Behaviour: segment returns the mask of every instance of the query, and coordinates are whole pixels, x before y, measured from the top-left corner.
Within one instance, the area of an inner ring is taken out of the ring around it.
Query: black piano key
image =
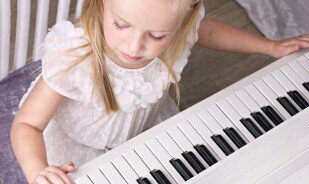
[[[254,123],[250,118],[243,118],[240,120],[242,123],[255,138],[256,138],[262,135],[263,134],[262,132]]]
[[[280,124],[284,121],[276,111],[270,106],[265,106],[261,108],[262,110],[268,117],[276,126]]]
[[[170,162],[177,171],[182,177],[185,181],[186,181],[193,177],[192,173],[188,170],[188,169],[183,163],[180,159],[174,158],[170,160]]]
[[[238,148],[240,148],[244,146],[245,144],[246,146],[246,143],[242,138],[237,132],[234,128],[230,127],[231,128],[225,128],[224,131],[228,136],[234,143]]]
[[[215,135],[211,136],[212,139],[219,147],[226,155],[229,155],[235,151],[233,149],[222,136],[218,134],[219,135]]]
[[[291,116],[293,116],[299,112],[297,108],[289,101],[287,97],[281,97],[277,98],[277,100],[288,112]]]
[[[309,82],[306,82],[302,84],[309,92]]]
[[[196,172],[199,173],[206,169],[204,166],[198,159],[194,154],[193,152],[189,151],[184,151],[186,152],[182,153],[182,155],[187,161]]]
[[[206,146],[202,144],[199,144],[194,146],[195,149],[205,161],[210,167],[212,165],[218,162],[217,161],[216,159],[206,147]]]
[[[262,113],[258,112],[254,112],[252,113],[251,114],[251,115],[263,129],[263,130],[267,132],[268,131],[272,129],[273,127],[269,122],[263,115]]]
[[[289,91],[288,94],[301,109],[304,109],[308,107],[309,105],[309,104],[298,91],[294,90],[295,91]]]
[[[151,171],[150,172],[150,173],[156,181],[160,184],[171,184],[170,182],[160,170],[155,169]]]
[[[138,183],[139,184],[151,184],[151,183],[147,178],[141,177],[136,180]]]

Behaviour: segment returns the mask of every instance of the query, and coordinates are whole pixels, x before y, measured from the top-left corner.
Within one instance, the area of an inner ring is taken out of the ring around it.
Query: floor
[[[274,61],[275,59],[267,56],[257,55],[250,55],[220,52],[201,47],[195,46],[193,49],[187,65],[182,74],[182,78],[180,82],[181,95],[180,110],[183,110],[232,84],[257,70]],[[216,18],[231,24],[235,26],[257,34],[261,34],[251,22],[243,8],[238,5],[234,0],[204,0],[206,12],[206,16]],[[35,15],[36,1],[32,1],[32,6],[31,23],[28,56],[30,62],[31,60],[31,54],[32,50],[31,46],[33,42],[34,25]],[[50,1],[50,17],[55,17],[56,10],[58,1]],[[16,15],[16,0],[12,0],[12,15]],[[15,33],[15,25],[16,17],[12,16],[12,35]],[[72,14],[76,1],[77,0],[71,0],[72,5],[71,12]],[[55,19],[51,19],[49,22],[49,27],[55,23]],[[12,43],[14,43],[14,37],[13,35],[11,38]],[[13,50],[14,44],[11,44],[11,51]]]
[[[220,52],[197,46],[193,48],[192,53],[189,59],[189,62],[182,74],[182,80],[180,81],[181,89],[181,94],[180,109],[183,110],[219,91],[245,77],[260,69],[274,61],[275,59],[267,56],[259,55],[252,55]],[[234,0],[205,0],[206,16],[219,19],[240,28],[257,34],[261,34],[250,20],[243,8],[238,5]]]

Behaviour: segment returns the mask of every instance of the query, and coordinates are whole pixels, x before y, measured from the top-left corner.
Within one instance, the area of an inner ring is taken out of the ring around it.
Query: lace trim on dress
[[[157,67],[153,65],[160,65],[159,62],[163,62],[158,58],[156,58],[152,60],[149,64],[141,68],[136,69],[132,69],[124,68],[118,65],[114,62],[106,55],[105,56],[105,60],[108,67],[114,74],[119,75],[119,74],[121,75],[125,74],[126,75],[142,75],[146,72],[153,69],[155,67]]]

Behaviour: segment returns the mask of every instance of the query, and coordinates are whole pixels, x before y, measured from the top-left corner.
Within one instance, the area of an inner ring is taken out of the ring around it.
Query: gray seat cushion
[[[11,124],[13,120],[14,116],[14,112],[18,111],[18,105],[20,100],[23,95],[27,90],[30,84],[41,71],[39,70],[33,73],[34,70],[41,66],[41,61],[37,61],[26,65],[23,67],[11,73],[6,77],[0,81],[0,184],[2,179],[4,184],[22,184],[27,183],[22,171],[18,163],[12,150],[10,139],[10,132]]]

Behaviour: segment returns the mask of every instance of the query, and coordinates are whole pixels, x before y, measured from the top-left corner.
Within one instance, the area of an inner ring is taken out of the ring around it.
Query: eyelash
[[[156,37],[150,34],[150,37],[155,41],[160,41],[164,39],[165,37],[166,36]],[[116,28],[116,29],[120,30],[120,31],[126,28],[121,26],[116,22],[115,20],[113,24]]]

